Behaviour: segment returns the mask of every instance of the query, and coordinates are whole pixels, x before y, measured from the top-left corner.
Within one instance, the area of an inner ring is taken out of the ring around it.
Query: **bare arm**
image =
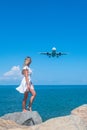
[[[29,73],[27,69],[23,71],[23,75],[24,74],[27,86],[27,90],[29,91],[30,87],[29,76],[28,78]]]

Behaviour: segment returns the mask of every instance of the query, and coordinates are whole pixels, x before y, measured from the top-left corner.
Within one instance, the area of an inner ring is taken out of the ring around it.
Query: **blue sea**
[[[75,108],[81,105],[86,104],[87,104],[87,85],[35,85],[35,88],[37,95],[34,101],[33,106],[33,110],[38,112],[41,116],[43,120],[44,121],[45,121],[50,118],[61,116],[67,115]],[[23,94],[21,94],[18,92],[16,90],[17,85],[2,85],[4,86],[0,86],[0,116],[5,115],[3,114],[15,112],[22,111],[22,104]],[[30,93],[27,102],[27,106],[29,101],[30,95]]]

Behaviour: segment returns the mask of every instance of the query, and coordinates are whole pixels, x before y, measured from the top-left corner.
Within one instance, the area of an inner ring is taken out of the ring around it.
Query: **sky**
[[[23,66],[24,60],[26,56],[30,56],[32,58],[32,62],[31,66],[30,66],[33,72],[32,74],[32,78],[33,84],[38,85],[87,85],[87,1],[85,0],[60,0],[24,0],[2,0],[4,1],[0,1],[0,85],[19,85],[23,77],[21,74],[21,71]],[[40,55],[39,52],[51,52],[52,48],[52,47],[56,47],[57,51],[60,52],[65,52],[69,54],[65,55],[58,58],[54,57],[50,58],[44,55]]]

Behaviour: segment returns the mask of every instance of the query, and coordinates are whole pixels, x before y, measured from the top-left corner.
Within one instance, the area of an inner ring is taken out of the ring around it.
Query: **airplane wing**
[[[42,54],[46,55],[51,56],[51,53],[49,52],[40,52],[40,54]]]
[[[67,55],[67,53],[66,53],[59,52],[55,54],[58,56],[65,55]]]

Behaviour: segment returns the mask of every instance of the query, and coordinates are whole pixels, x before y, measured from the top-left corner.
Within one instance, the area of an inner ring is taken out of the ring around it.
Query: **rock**
[[[11,128],[15,128],[20,127],[21,129],[21,126],[17,124],[13,121],[9,120],[5,120],[0,118],[0,130],[7,130]]]
[[[87,130],[87,129],[83,120],[81,120],[78,116],[72,115],[68,115],[70,116],[67,116],[56,118],[51,119],[45,122],[38,126],[35,127],[37,128],[33,127],[36,128],[33,130]],[[28,130],[27,128],[26,130]]]
[[[71,114],[74,115],[78,116],[79,117],[83,120],[84,120],[87,125],[87,104],[86,104],[84,105],[83,105],[71,111]]]
[[[5,115],[1,117],[2,119],[15,121],[17,123],[21,125],[24,125],[29,126],[38,124],[42,123],[42,120],[39,114],[37,113],[39,112],[33,111],[31,112],[29,111],[25,112],[20,112],[10,113]]]
[[[87,130],[87,105],[82,105],[84,106],[81,106],[73,110],[70,115],[66,116],[59,117],[50,119],[40,124],[39,124],[32,126],[28,126],[16,124],[15,122],[2,119],[0,119],[0,130]]]
[[[19,125],[15,123],[12,121],[7,121],[9,120],[5,121],[7,120],[3,121],[5,120],[0,120],[0,123],[3,124],[4,127],[1,127],[4,129],[0,129],[1,130],[87,130],[87,127],[86,129],[85,124],[83,120],[81,120],[78,116],[72,115],[68,115],[70,116],[67,116],[55,118],[48,120],[45,122],[38,125],[32,126],[25,126]]]

